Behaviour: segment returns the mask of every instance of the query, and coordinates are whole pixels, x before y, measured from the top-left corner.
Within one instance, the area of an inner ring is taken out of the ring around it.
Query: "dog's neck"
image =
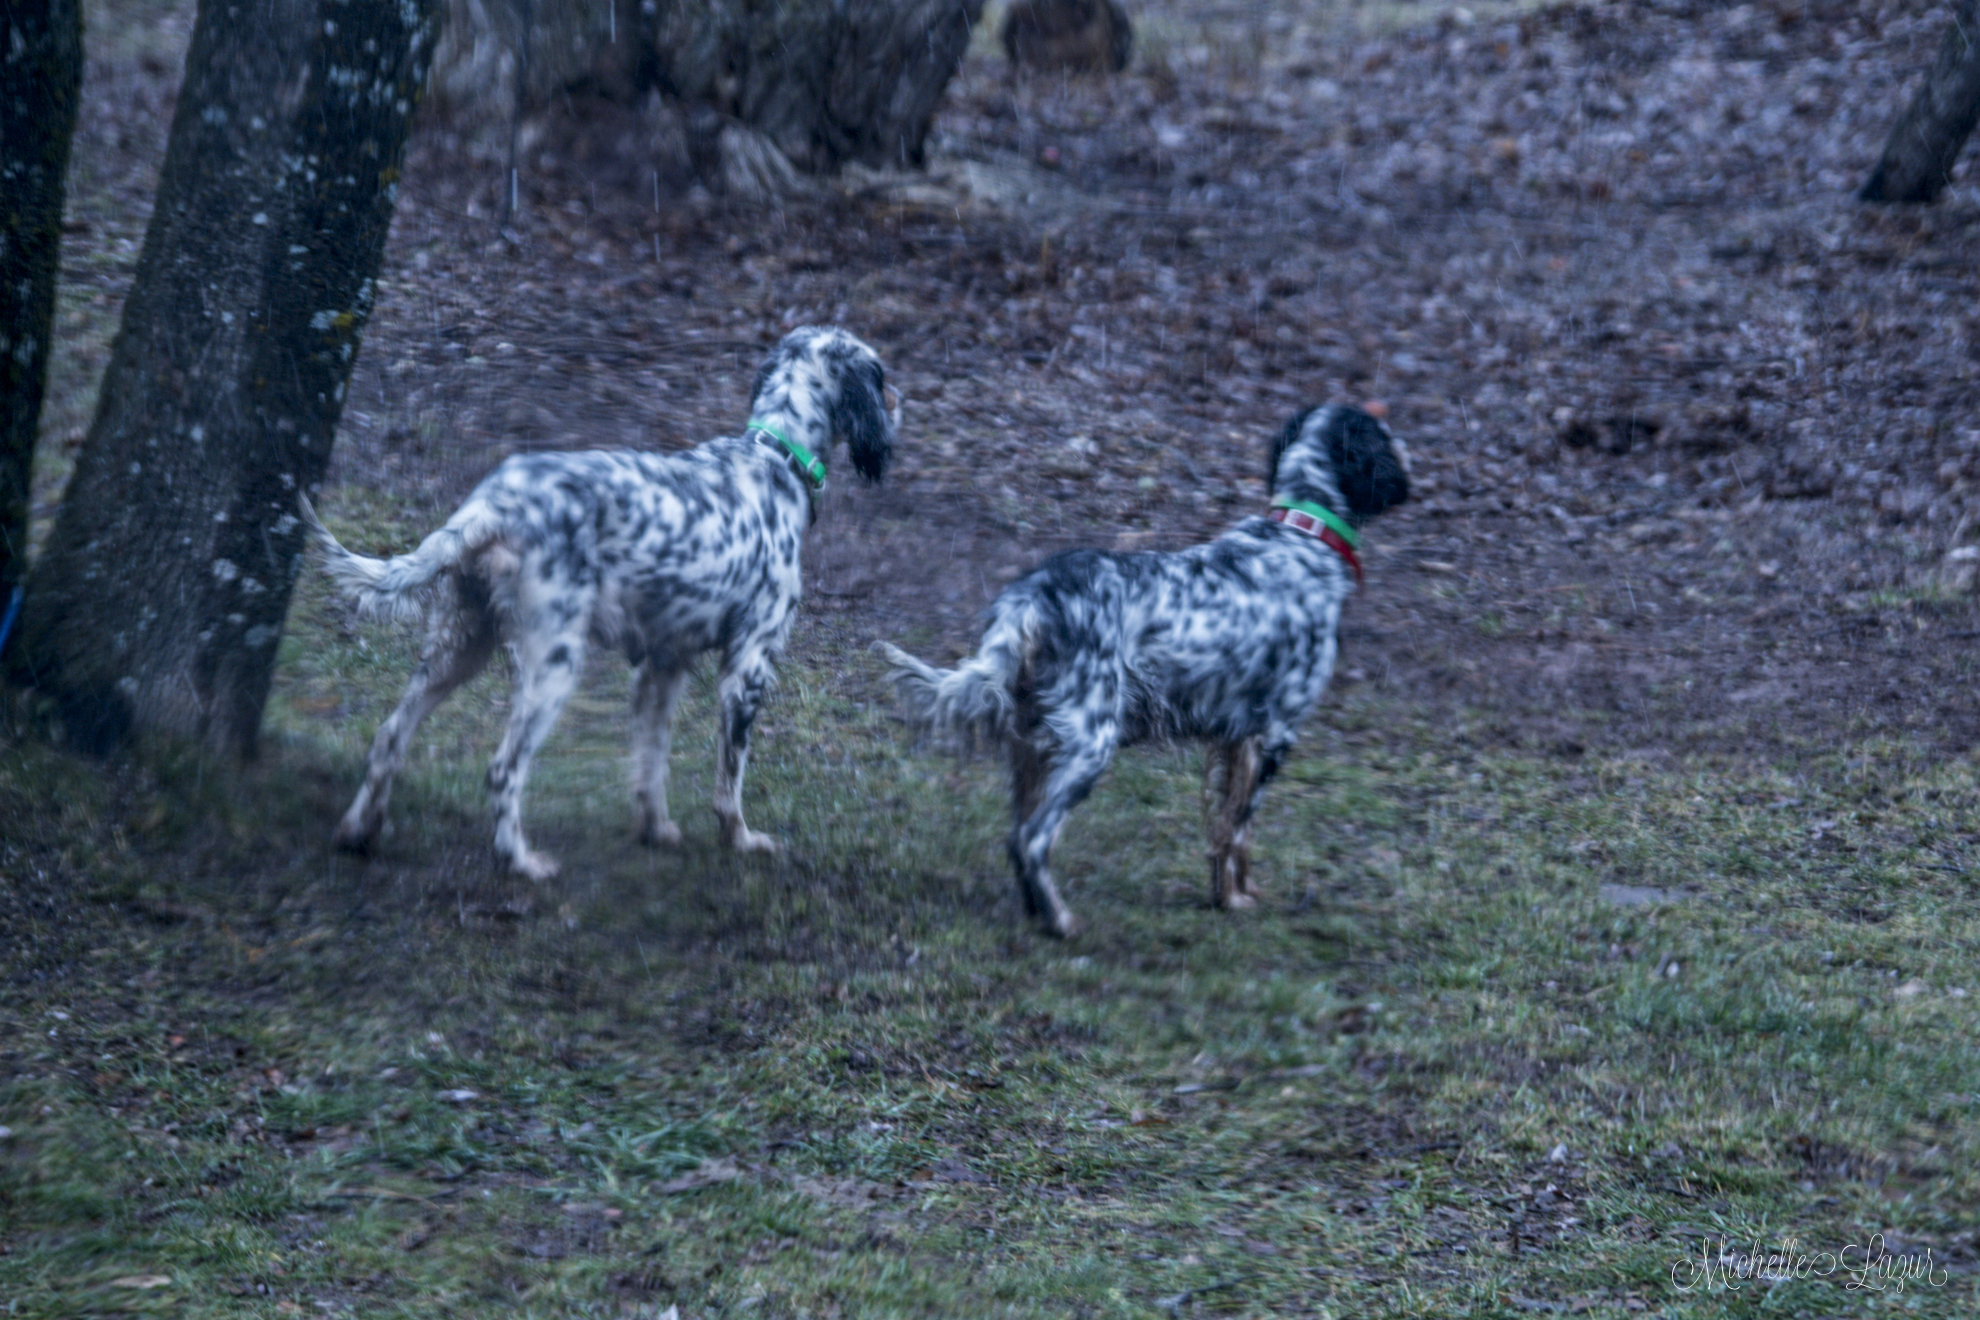
[[[1305,438],[1281,455],[1270,510],[1267,516],[1321,542],[1349,565],[1359,583],[1364,573],[1357,555],[1358,535],[1333,466],[1323,444]]]
[[[792,455],[793,464],[813,487],[823,487],[824,460],[831,438],[831,401],[823,396],[815,366],[807,359],[785,367],[763,383],[752,402],[751,425],[765,441]],[[816,478],[807,469],[809,465],[793,451],[793,445],[817,459]]]
[[[1363,570],[1357,554],[1359,535],[1350,522],[1322,504],[1283,497],[1276,498],[1267,516],[1270,520],[1284,524],[1318,540],[1345,561],[1352,570],[1358,583],[1363,580]]]
[[[1291,452],[1283,459],[1271,492],[1275,505],[1291,501],[1317,504],[1342,517],[1347,518],[1347,503],[1331,463],[1318,454]]]
[[[808,491],[822,490],[826,482],[827,470],[823,457],[808,445],[792,437],[786,425],[781,426],[757,416],[751,420],[745,430],[745,435],[753,433],[770,444],[786,457],[805,484]]]

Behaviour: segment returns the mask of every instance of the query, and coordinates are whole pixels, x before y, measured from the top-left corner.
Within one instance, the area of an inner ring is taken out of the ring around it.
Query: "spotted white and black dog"
[[[634,667],[634,791],[642,839],[656,845],[680,841],[666,798],[672,719],[692,661],[707,649],[721,651],[719,759],[714,805],[725,843],[744,852],[775,851],[776,843],[745,825],[739,798],[752,725],[801,596],[800,550],[832,441],[844,440],[856,471],[877,482],[888,464],[899,407],[889,411],[882,365],[872,350],[844,329],[808,327],[791,332],[765,361],[755,381],[750,422],[742,433],[672,455],[618,450],[510,457],[483,481],[447,522],[410,553],[382,561],[349,552],[302,503],[330,575],[368,612],[427,611],[427,634],[418,668],[372,744],[364,783],[334,834],[339,846],[366,849],[383,825],[390,788],[418,725],[453,690],[476,675],[500,642],[510,649],[517,679],[507,731],[487,774],[496,809],[495,852],[513,870],[540,880],[556,874],[556,862],[527,845],[521,823],[522,794],[531,761],[578,682],[588,644],[622,647]]]
[[[1006,745],[1012,770],[1015,820],[1008,848],[1026,910],[1062,937],[1077,928],[1048,871],[1050,851],[1068,812],[1085,798],[1120,747],[1147,738],[1197,738],[1212,743],[1204,771],[1213,903],[1224,908],[1250,907],[1257,899],[1249,874],[1249,822],[1293,744],[1300,722],[1321,695],[1335,666],[1340,611],[1361,571],[1355,548],[1360,524],[1408,498],[1405,450],[1376,418],[1354,407],[1326,406],[1294,416],[1271,449],[1267,473],[1273,509],[1246,519],[1214,542],[1171,553],[1066,552],[1055,556],[999,595],[976,654],[952,670],[939,670],[883,642],[907,702],[925,726],[967,737],[982,735]]]

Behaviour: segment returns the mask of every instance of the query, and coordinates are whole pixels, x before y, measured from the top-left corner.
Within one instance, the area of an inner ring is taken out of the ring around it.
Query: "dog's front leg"
[[[1220,909],[1243,909],[1255,905],[1256,893],[1250,884],[1248,858],[1250,807],[1259,773],[1259,739],[1253,738],[1211,747],[1206,754],[1204,789],[1209,841],[1207,852],[1211,875],[1211,900]]]
[[[734,664],[723,674],[720,684],[720,716],[718,770],[714,804],[724,843],[742,853],[773,853],[779,851],[779,843],[769,836],[749,830],[744,820],[740,801],[741,787],[748,760],[750,732],[769,680],[768,658],[762,651],[754,651],[755,661]]]
[[[667,799],[673,718],[686,684],[687,669],[667,667],[650,657],[640,667],[635,680],[634,709],[634,794],[641,841],[649,845],[678,845],[682,839],[680,827],[671,820]]]
[[[1221,908],[1240,909],[1255,906],[1261,895],[1251,880],[1249,850],[1253,820],[1261,807],[1267,786],[1277,773],[1292,748],[1291,732],[1279,732],[1228,746],[1226,750],[1232,764],[1224,785],[1228,827],[1220,850],[1213,839],[1213,899]]]

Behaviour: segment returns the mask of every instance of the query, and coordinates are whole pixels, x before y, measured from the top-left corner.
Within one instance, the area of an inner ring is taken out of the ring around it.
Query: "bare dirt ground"
[[[930,175],[849,177],[764,212],[732,208],[671,169],[664,112],[569,101],[527,125],[516,212],[501,226],[502,135],[431,120],[419,134],[332,481],[422,493],[438,516],[503,452],[544,446],[689,444],[740,426],[761,348],[795,323],[841,320],[876,344],[909,399],[898,464],[884,489],[837,479],[809,552],[812,626],[961,647],[998,586],[1050,550],[1076,544],[1159,547],[1201,539],[1262,506],[1261,447],[1294,408],[1330,399],[1379,400],[1413,448],[1419,498],[1371,532],[1368,587],[1345,628],[1344,678],[1422,702],[1460,736],[1572,754],[1589,745],[1777,754],[1846,734],[1888,731],[1962,751],[1980,725],[1965,677],[1980,616],[1943,559],[1970,532],[1980,480],[1980,426],[1971,425],[1979,192],[1963,177],[1936,208],[1870,209],[1849,199],[1942,30],[1942,5],[1849,0],[1631,0],[1534,10],[1480,8],[1372,37],[1363,11],[1224,13],[1179,3],[1144,13],[1135,70],[1115,80],[1012,79],[1000,55],[973,54],[940,114]],[[98,45],[79,144],[68,317],[112,313],[135,254],[177,64],[108,39]],[[102,365],[100,345],[57,365],[76,380]],[[182,40],[187,16],[166,8],[147,21]],[[52,439],[73,447],[80,422],[57,417]]]

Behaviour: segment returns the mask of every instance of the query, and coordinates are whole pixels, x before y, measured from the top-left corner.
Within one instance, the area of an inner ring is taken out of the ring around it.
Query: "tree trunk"
[[[829,174],[850,161],[877,167],[920,167],[926,135],[940,96],[959,65],[983,0],[847,0],[843,3],[792,3],[768,0],[662,0],[653,23],[660,86],[689,103],[710,106],[762,135],[800,170]]]
[[[705,172],[717,177],[750,165],[720,139],[743,127],[806,173],[832,173],[850,161],[878,167],[919,166],[935,106],[962,58],[984,0],[447,0],[451,27],[436,61],[436,92],[453,112],[485,127],[506,125],[523,67],[528,69],[522,104],[535,109],[565,90],[582,90],[633,103],[656,87],[685,104],[698,146],[706,148]],[[529,59],[518,58],[527,39]]]
[[[1980,0],[1956,0],[1953,19],[1925,81],[1892,130],[1880,161],[1858,195],[1863,201],[1931,203],[1944,188],[1962,148],[1980,118],[1980,23],[1975,23]]]
[[[201,0],[161,176],[158,197],[95,416],[49,544],[29,580],[20,646],[30,682],[57,700],[72,738],[100,749],[134,732],[156,732],[237,756],[252,754],[279,635],[304,548],[295,495],[323,475],[349,374],[370,310],[413,108],[422,91],[439,19],[438,0]]]
[[[66,170],[76,120],[83,61],[80,0],[12,0],[4,11],[6,51],[0,53],[0,646],[4,646],[14,590],[26,572],[33,458],[46,377],[59,258],[59,242]]]

